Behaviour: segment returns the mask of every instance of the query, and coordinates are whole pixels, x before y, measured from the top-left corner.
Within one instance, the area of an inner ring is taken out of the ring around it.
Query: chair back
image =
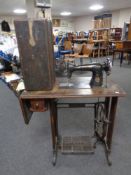
[[[72,45],[71,41],[64,41],[64,50],[72,50]]]
[[[74,53],[80,53],[82,48],[82,44],[74,43],[73,49]]]
[[[82,46],[80,54],[85,55],[90,55],[92,52],[92,50],[94,46],[94,44],[85,44],[85,42]]]

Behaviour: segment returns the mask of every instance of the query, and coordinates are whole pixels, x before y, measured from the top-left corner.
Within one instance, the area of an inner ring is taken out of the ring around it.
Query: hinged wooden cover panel
[[[15,27],[18,44],[20,55],[22,70],[26,90],[50,90],[52,89],[55,82],[54,64],[53,49],[52,25],[51,21],[45,19],[43,20],[33,20],[15,21]]]

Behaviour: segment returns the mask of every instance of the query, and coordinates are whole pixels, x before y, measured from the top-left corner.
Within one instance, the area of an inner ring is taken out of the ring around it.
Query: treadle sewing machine
[[[70,68],[68,66],[67,74],[68,78],[71,78],[73,72],[76,71],[91,71],[92,73],[92,77],[90,82],[90,86],[92,87],[97,86],[102,86],[103,84],[103,71],[107,72],[106,73],[106,75],[110,75],[111,69],[111,63],[109,59],[107,59],[106,62],[102,63],[104,64],[96,63],[89,64],[78,66],[74,66]]]
[[[92,137],[88,137],[87,135],[79,137],[78,136],[74,137],[70,136],[64,137],[60,136],[58,129],[58,108],[67,108],[69,111],[69,108],[89,108],[93,109],[94,113],[94,136],[96,140],[100,140],[105,145],[108,164],[111,165],[111,162],[109,158],[111,150],[111,146],[115,119],[118,100],[120,96],[121,97],[125,96],[126,94],[119,86],[109,81],[108,80],[106,86],[103,86],[103,71],[105,71],[108,75],[110,71],[110,64],[109,60],[102,64],[95,64],[70,68],[68,76],[71,77],[72,72],[78,70],[91,71],[93,74],[91,81],[90,81],[89,77],[73,77],[69,80],[72,86],[68,86],[64,84],[67,81],[63,78],[55,79],[54,75],[53,60],[53,56],[51,39],[51,33],[52,29],[48,20],[38,20],[34,21],[19,21],[15,22],[16,31],[19,49],[21,57],[23,77],[25,84],[26,90],[20,95],[19,99],[25,123],[29,124],[33,112],[43,112],[49,110],[50,112],[50,120],[52,135],[53,159],[53,165],[56,165],[57,153],[60,149],[62,153],[69,153],[73,154],[80,153],[93,153],[96,143],[92,143]],[[92,103],[84,102],[81,103],[76,101],[76,99],[99,99]],[[68,99],[68,103],[61,103],[60,99]],[[70,98],[75,101],[71,103]],[[43,47],[45,49],[43,52]]]

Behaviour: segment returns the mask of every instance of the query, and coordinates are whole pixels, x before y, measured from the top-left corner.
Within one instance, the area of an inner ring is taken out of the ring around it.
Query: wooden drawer
[[[31,99],[30,102],[30,111],[37,112],[42,112],[47,111],[47,102],[46,101],[42,99],[43,100]]]
[[[116,42],[116,49],[123,49],[123,43],[122,42],[118,42],[117,44]]]

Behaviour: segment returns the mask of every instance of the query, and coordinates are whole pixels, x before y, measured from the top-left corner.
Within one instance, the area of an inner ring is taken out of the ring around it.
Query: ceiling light
[[[95,5],[93,5],[89,7],[89,9],[93,10],[96,11],[94,10],[99,10],[104,8],[104,6],[97,4]]]
[[[72,14],[71,12],[63,11],[65,12],[61,12],[60,15],[64,16],[68,16]]]
[[[24,9],[16,9],[12,12],[19,14],[23,14],[26,13],[26,10]]]

